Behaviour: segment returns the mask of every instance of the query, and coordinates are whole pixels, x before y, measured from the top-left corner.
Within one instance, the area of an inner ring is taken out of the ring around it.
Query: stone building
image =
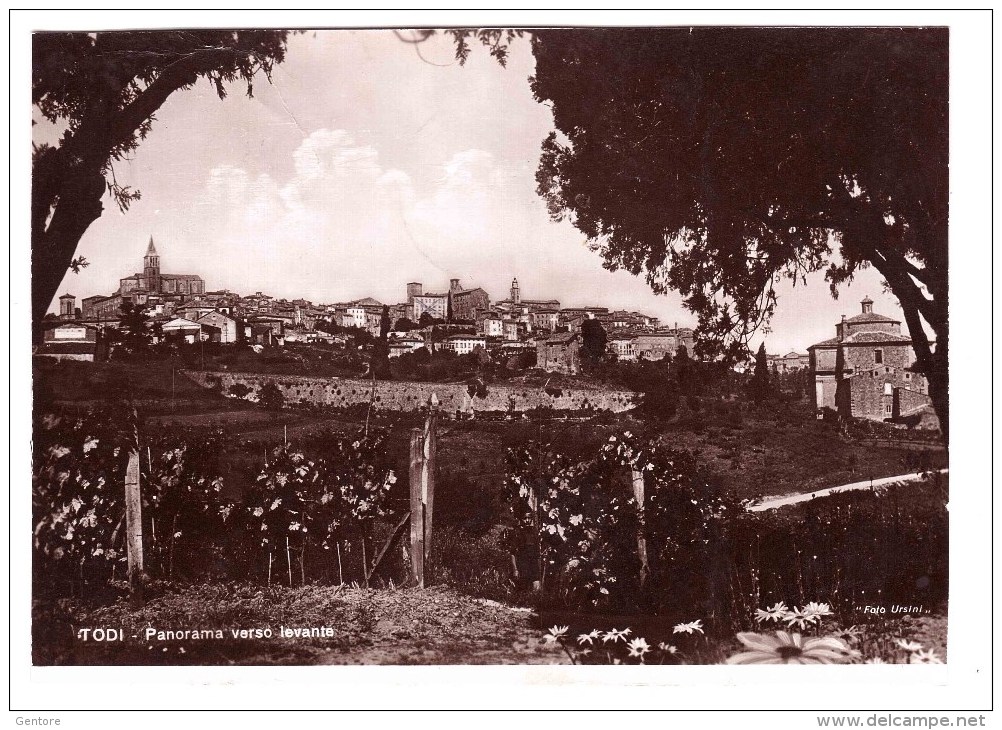
[[[471,354],[478,346],[482,349],[486,349],[486,342],[485,337],[472,334],[458,334],[447,337],[442,343],[443,350],[450,350],[460,355]]]
[[[82,318],[89,321],[118,321],[121,317],[122,296],[116,293],[109,296],[96,295],[82,299]]]
[[[447,312],[451,310],[452,320],[464,320],[475,321],[478,313],[490,309],[490,298],[486,291],[479,287],[472,289],[463,289],[460,285],[460,279],[451,279],[448,295]]]
[[[809,354],[803,354],[792,351],[784,355],[771,355],[767,356],[767,363],[770,369],[774,369],[778,372],[782,373],[786,373],[804,369],[810,367],[810,358]]]
[[[901,333],[901,321],[872,312],[873,302],[867,297],[861,301],[862,312],[850,318],[844,317],[836,326],[836,337],[808,347],[810,372],[814,387],[813,397],[816,409],[831,408],[848,417],[887,420],[903,419],[931,404],[926,378],[914,369],[915,358],[910,337]]]
[[[105,348],[102,334],[98,328],[81,322],[61,318],[57,320],[48,320],[43,323],[43,343],[33,352],[37,356],[60,360],[73,360],[93,362],[104,358]]]
[[[537,367],[547,371],[569,374],[577,374],[580,369],[580,357],[581,335],[577,333],[563,333],[553,334],[537,341]]]
[[[199,324],[208,325],[218,329],[218,339],[210,338],[213,341],[217,341],[224,344],[230,344],[238,342],[241,338],[242,330],[242,325],[238,320],[220,311],[212,311],[194,320]]]
[[[613,356],[619,361],[636,361],[638,358],[638,352],[636,339],[634,335],[627,333],[617,333],[609,336],[606,347],[608,353]]]
[[[497,302],[495,307],[509,318],[525,322],[531,327],[533,323],[531,314],[542,311],[554,311],[559,313],[560,307],[560,301],[555,299],[543,300],[524,299],[521,295],[521,289],[516,277],[512,282],[508,299]]]
[[[504,321],[500,315],[492,311],[480,313],[477,318],[478,324],[478,330],[487,337],[502,337],[504,332],[503,325]]]
[[[141,290],[149,294],[174,294],[186,296],[205,294],[205,283],[200,276],[192,274],[163,274],[160,269],[160,258],[151,236],[144,260],[143,274],[137,273],[120,280],[119,295],[124,296],[137,290]]]
[[[435,318],[444,320],[448,312],[448,294],[425,293],[421,282],[410,282],[406,287],[409,318],[415,322],[419,322],[422,314],[426,313]]]
[[[666,357],[674,357],[676,353],[681,340],[675,332],[669,331],[659,332],[641,332],[634,337],[638,359],[651,360],[660,360]]]
[[[465,289],[460,285],[460,279],[452,278],[447,293],[427,293],[423,291],[423,284],[419,282],[409,282],[406,287],[409,318],[418,323],[422,314],[426,313],[435,318],[445,320],[450,317],[454,320],[476,321],[478,314],[490,309],[490,298],[486,291],[481,288]]]
[[[541,308],[530,312],[531,323],[533,327],[534,331],[552,332],[557,329],[559,321],[559,311],[555,309]]]

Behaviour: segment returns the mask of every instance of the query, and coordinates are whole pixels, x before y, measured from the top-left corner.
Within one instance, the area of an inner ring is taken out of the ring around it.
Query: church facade
[[[873,302],[867,297],[861,301],[862,312],[836,324],[836,337],[808,347],[811,380],[814,384],[814,404],[817,409],[830,408],[847,417],[878,420],[905,421],[931,405],[926,378],[914,368],[915,360],[911,337],[901,332],[901,321],[873,312]]]
[[[200,295],[205,293],[205,282],[200,276],[192,274],[166,274],[161,272],[160,265],[160,258],[151,236],[144,260],[143,271],[121,279],[118,294],[123,297],[132,295],[134,299],[133,292],[143,292],[148,295],[153,294],[171,294],[185,296]]]

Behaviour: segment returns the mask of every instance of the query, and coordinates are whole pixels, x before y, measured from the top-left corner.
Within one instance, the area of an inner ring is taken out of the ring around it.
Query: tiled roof
[[[831,338],[811,345],[808,349],[812,349],[822,347],[832,347],[837,346],[839,342],[838,338]]]
[[[896,342],[907,343],[911,342],[910,337],[894,333],[875,331],[877,332],[860,332],[854,333],[845,338],[844,342],[848,344],[880,343],[883,342]]]
[[[874,313],[862,313],[847,319],[846,321],[851,324],[865,323],[870,322],[895,323],[900,323],[900,321],[886,316]]]
[[[842,342],[844,344],[855,345],[892,342],[895,343],[911,343],[910,337],[898,334],[885,332],[857,332],[845,338]],[[822,347],[836,347],[841,341],[837,338],[833,338],[814,344],[807,349],[812,349]]]

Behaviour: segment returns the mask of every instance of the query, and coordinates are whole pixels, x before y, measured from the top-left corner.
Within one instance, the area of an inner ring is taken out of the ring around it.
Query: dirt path
[[[132,611],[124,598],[110,605],[92,609],[84,605],[35,606],[33,655],[36,665],[330,665],[381,664],[410,665],[439,664],[567,664],[570,659],[557,647],[545,643],[532,610],[465,595],[449,587],[373,589],[315,585],[291,589],[243,584],[190,585],[157,587],[144,607]],[[79,628],[112,627],[121,631],[122,641],[112,643],[80,640]],[[243,630],[270,630],[268,637],[258,634],[239,638],[231,632]],[[195,637],[176,635],[187,630],[206,632]]]
[[[528,609],[509,606],[492,601],[467,597],[448,588],[434,587],[429,589],[383,590],[371,592],[373,614],[376,618],[364,644],[358,644],[343,652],[329,652],[315,658],[321,664],[401,664],[408,665],[431,664],[569,664],[567,656],[558,648],[544,644],[541,630],[533,627],[533,613]]]
[[[786,506],[842,492],[901,484],[918,481],[926,477],[927,471],[861,481],[819,490],[808,493],[769,497],[758,503],[746,508],[751,512],[759,512]],[[949,469],[941,469],[936,473],[945,474],[949,473]]]

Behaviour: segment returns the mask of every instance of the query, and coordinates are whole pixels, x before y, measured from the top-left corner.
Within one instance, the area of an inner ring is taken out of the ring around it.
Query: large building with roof
[[[143,273],[137,273],[120,280],[119,295],[124,296],[138,290],[142,291],[148,294],[174,294],[188,296],[205,294],[205,282],[200,276],[192,274],[165,274],[160,271],[160,258],[151,236],[144,258],[144,268]]]
[[[876,420],[904,420],[930,403],[926,378],[914,369],[915,359],[911,337],[901,332],[901,321],[873,312],[873,301],[867,297],[861,301],[862,312],[850,318],[843,317],[836,327],[836,337],[815,344],[808,348],[811,377],[814,383],[814,404],[817,409],[831,408],[848,417]]]

